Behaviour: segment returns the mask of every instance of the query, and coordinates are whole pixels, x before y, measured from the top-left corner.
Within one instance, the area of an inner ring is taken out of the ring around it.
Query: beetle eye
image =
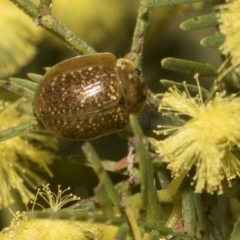
[[[140,73],[142,73],[140,69],[136,68],[135,68],[134,72],[139,76],[142,74]]]

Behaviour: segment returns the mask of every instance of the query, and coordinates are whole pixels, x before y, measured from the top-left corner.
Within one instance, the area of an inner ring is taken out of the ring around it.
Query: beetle
[[[117,59],[112,53],[97,53],[96,54],[79,56],[65,60],[57,64],[48,70],[34,90],[33,105],[33,112],[46,129],[56,136],[72,140],[88,140],[96,138],[116,132],[125,127],[128,123],[128,118],[129,114],[139,115],[144,107],[147,94],[147,88],[142,74],[140,70],[136,68],[134,63],[128,59],[124,58]],[[11,84],[7,84],[10,90]]]

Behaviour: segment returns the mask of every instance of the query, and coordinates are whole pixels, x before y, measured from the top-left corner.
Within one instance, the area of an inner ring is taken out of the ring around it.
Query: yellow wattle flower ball
[[[97,240],[101,240],[103,237],[103,233],[101,228],[92,223],[83,222],[70,220],[52,219],[29,219],[26,214],[26,212],[21,213],[17,212],[14,216],[10,227],[4,229],[0,234],[0,240],[25,240],[29,239],[40,240],[90,240],[88,239]],[[36,202],[38,195],[40,195],[49,205],[49,209],[43,209],[44,211],[57,212],[62,211],[62,207],[66,204],[72,202],[81,200],[73,194],[64,194],[71,188],[68,188],[62,191],[59,185],[58,188],[58,193],[56,194],[51,191],[48,184],[43,186],[41,190],[40,188],[37,193],[34,201],[32,201],[33,206],[32,209],[37,205],[43,207]],[[66,211],[80,211],[82,210],[76,209],[63,209]],[[81,209],[87,211],[89,209]]]
[[[235,70],[239,75],[240,73],[240,30],[239,32],[240,26],[240,20],[239,16],[240,10],[240,0],[233,0],[219,6],[218,18],[219,24],[220,22],[219,28],[221,33],[225,35],[225,39],[224,43],[220,46],[220,50],[224,55],[229,56],[230,54],[232,64],[237,66]]]
[[[0,143],[0,208],[7,207],[14,202],[14,200],[10,189],[16,189],[22,197],[22,200],[26,205],[34,195],[29,188],[35,188],[45,181],[31,168],[36,166],[43,170],[51,176],[53,176],[48,166],[53,162],[56,157],[54,153],[50,150],[56,150],[58,141],[56,137],[35,133],[30,133],[20,136],[14,137]],[[12,103],[0,100],[0,131],[5,130],[23,123],[29,122],[36,119],[32,116],[20,114],[16,109],[20,101],[24,101],[21,99]],[[34,142],[41,144],[42,148],[40,148],[35,144],[31,143]]]
[[[36,27],[36,26],[32,20],[12,3],[7,0],[0,0],[0,31],[2,32],[0,40],[0,78],[8,77],[16,72],[26,65],[32,60],[36,53],[37,49],[36,45],[42,38],[41,29]]]
[[[0,240],[26,240],[28,239],[41,240],[87,240],[91,239],[102,240],[102,232],[92,224],[74,221],[60,220],[39,219],[31,220],[27,219],[20,222],[19,221],[19,225],[10,227],[4,230],[2,234],[0,234]]]
[[[179,119],[182,124],[169,126],[159,125],[160,130],[153,131],[157,134],[168,135],[164,140],[158,141],[154,139],[150,139],[151,143],[156,147],[156,151],[162,157],[163,161],[167,163],[167,167],[171,170],[173,177],[177,177],[186,170],[189,171],[194,165],[196,170],[194,181],[196,183],[195,192],[200,193],[204,191],[211,193],[215,192],[222,193],[222,181],[225,177],[229,181],[237,176],[240,176],[240,162],[233,153],[234,149],[240,148],[240,99],[237,95],[225,96],[222,94],[217,94],[213,100],[204,104],[200,90],[198,97],[192,98],[187,91],[182,93],[175,87],[170,89],[165,95],[158,110],[171,118]]]

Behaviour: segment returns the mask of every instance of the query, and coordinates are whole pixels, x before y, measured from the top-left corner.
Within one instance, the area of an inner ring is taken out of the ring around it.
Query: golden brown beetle
[[[127,125],[129,114],[134,114],[138,116],[144,107],[147,91],[145,83],[141,72],[137,69],[132,61],[123,58],[117,59],[112,53],[102,53],[98,54],[80,56],[63,61],[54,66],[45,74],[36,91],[33,103],[33,109],[38,118],[48,130],[57,136],[73,140],[86,140],[95,138],[115,132],[121,129]]]

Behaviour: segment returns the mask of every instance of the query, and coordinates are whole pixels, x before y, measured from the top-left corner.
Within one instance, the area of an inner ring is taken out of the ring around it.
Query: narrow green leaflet
[[[167,6],[183,4],[187,4],[199,2],[209,2],[209,0],[143,0],[142,3],[143,6],[150,8],[154,8],[162,6]]]
[[[162,67],[166,69],[175,71],[192,75],[199,74],[199,76],[216,76],[217,74],[217,72],[215,68],[214,67],[207,63],[201,63],[193,61],[186,60],[174,58],[164,58],[161,62]]]
[[[233,232],[232,232],[230,240],[239,240],[240,238],[240,216],[237,221],[236,221],[234,225]]]
[[[219,48],[223,43],[225,39],[224,35],[220,34],[217,34],[203,38],[200,42],[200,43],[203,47],[210,48]]]
[[[185,31],[191,31],[199,29],[201,29],[209,27],[218,25],[218,20],[216,12],[211,14],[203,15],[204,16],[199,16],[192,18],[189,19],[185,21],[180,24],[180,28]]]

